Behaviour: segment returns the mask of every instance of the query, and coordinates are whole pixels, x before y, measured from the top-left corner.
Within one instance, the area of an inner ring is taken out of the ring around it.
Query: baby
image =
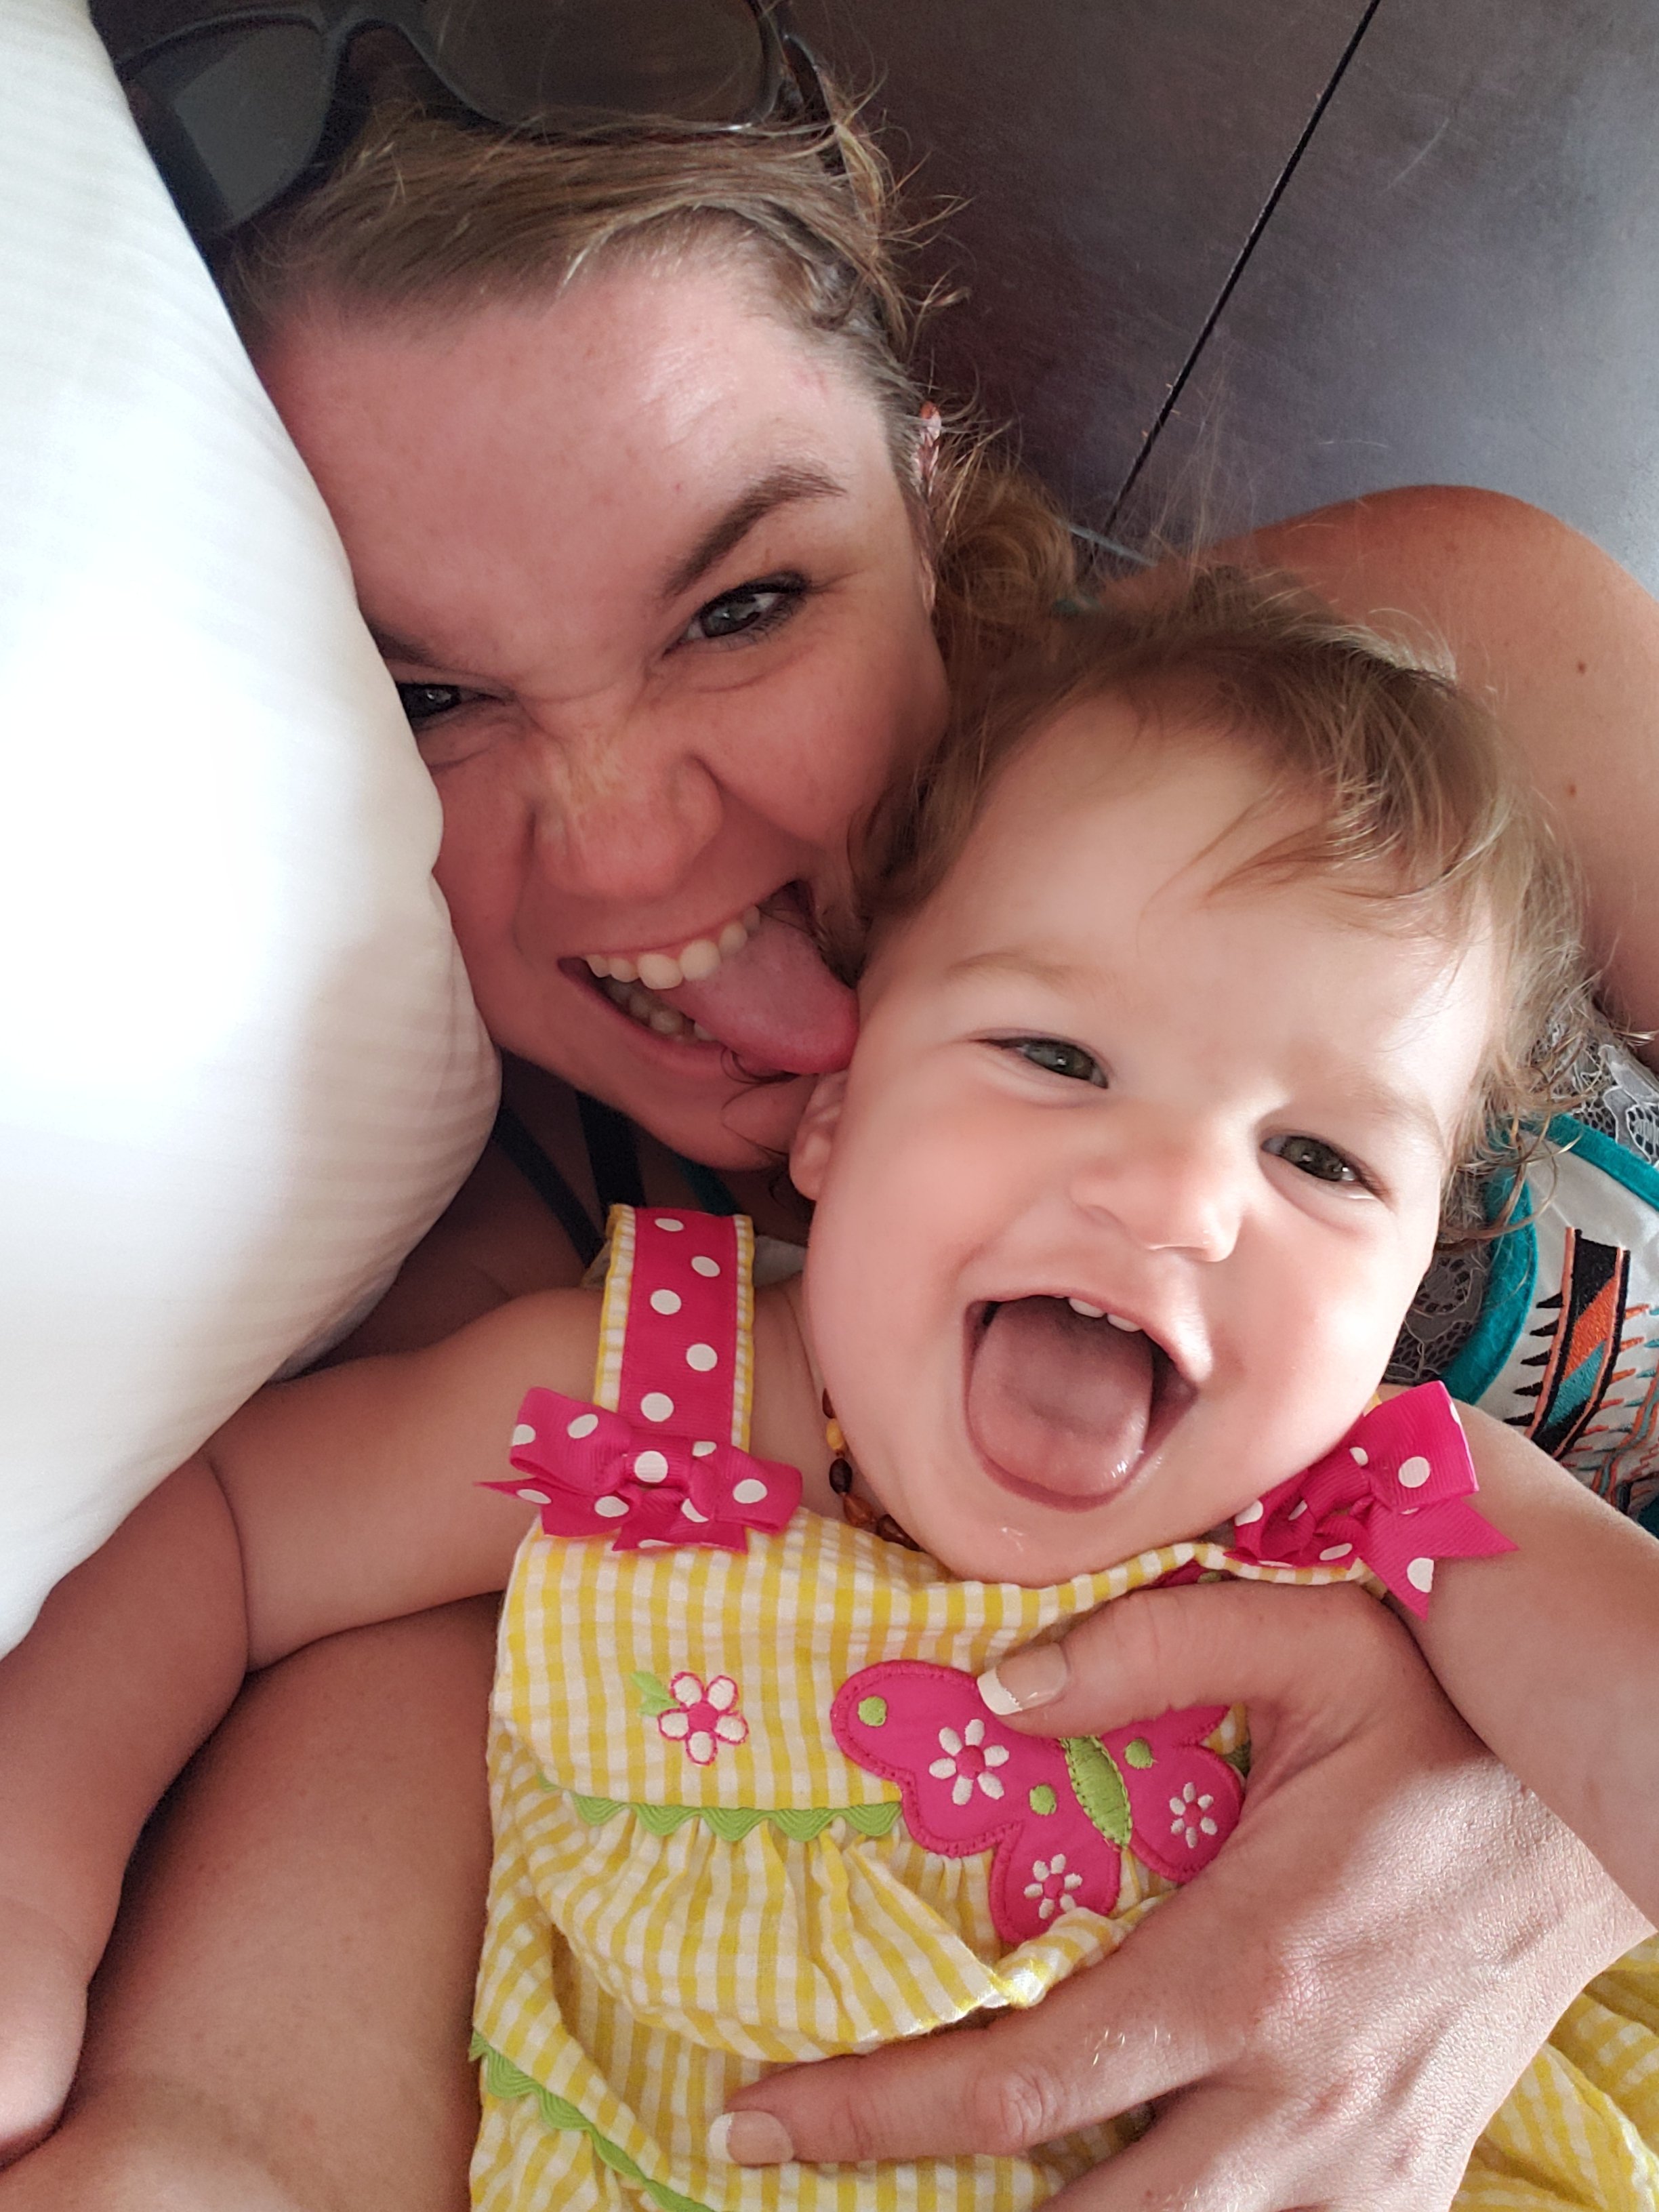
[[[1012,1649],[1148,1583],[1229,1574],[1294,1583],[1366,1580],[1421,1616],[1435,1579],[1502,1575],[1513,1545],[1477,1511],[1464,1432],[1437,1384],[1376,1402],[1377,1382],[1464,1165],[1494,1127],[1538,1118],[1572,1042],[1581,994],[1568,894],[1548,842],[1505,781],[1484,724],[1452,690],[1298,602],[1220,576],[1152,617],[1079,617],[994,686],[877,829],[860,1040],[850,1069],[820,1084],[794,1145],[793,1174],[817,1206],[804,1274],[755,1295],[746,1224],[676,1211],[617,1212],[604,1289],[526,1297],[429,1352],[338,1369],[264,1392],[133,1517],[0,1671],[0,1723],[18,1784],[0,1838],[0,2021],[58,2033],[107,1925],[107,1892],[150,1799],[253,1667],[339,1629],[506,1585],[490,1758],[498,1846],[475,2024],[486,2099],[474,2197],[484,2208],[1014,2208],[1041,2201],[1133,2132],[1103,2127],[1018,2157],[868,2169],[731,2163],[726,2101],[769,2068],[1029,2002],[1116,1943],[1226,1842],[1249,1763],[1240,1717],[1216,1705],[1058,1743],[1011,1729],[994,1668]],[[1609,2092],[1658,2065],[1659,1959],[1649,1946],[1597,1989],[1614,2029],[1542,2054],[1481,2145],[1459,2203],[1581,2204],[1650,2205],[1659,2165]],[[150,1723],[64,1851],[88,1731],[114,1667],[143,1687]],[[1520,1440],[1470,1421],[1500,1520]],[[162,1576],[191,1631],[150,1662]]]

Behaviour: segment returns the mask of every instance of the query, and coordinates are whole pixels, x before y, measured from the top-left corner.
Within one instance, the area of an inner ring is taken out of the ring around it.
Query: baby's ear
[[[791,1179],[804,1196],[815,1201],[820,1194],[846,1093],[848,1076],[844,1070],[824,1076],[816,1084],[793,1141],[790,1158]]]

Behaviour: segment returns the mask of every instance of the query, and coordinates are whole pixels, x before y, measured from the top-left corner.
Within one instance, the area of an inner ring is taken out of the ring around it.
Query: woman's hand
[[[1239,1700],[1249,1705],[1254,1760],[1243,1816],[1225,1850],[1200,1878],[1154,1911],[1116,1955],[1059,1987],[1034,2013],[772,2075],[737,2097],[726,2154],[747,2163],[1012,2154],[1151,2101],[1158,2117],[1144,2139],[1054,2199],[1074,2212],[1443,2212],[1474,2142],[1573,1995],[1646,1929],[1585,1850],[1474,1738],[1443,1698],[1401,1627],[1372,1600],[1346,1589],[1278,1591],[1234,1583],[1146,1593],[1102,1609],[1058,1646],[1014,1656],[998,1677],[1027,1707],[1012,1724],[1048,1735],[1086,1733],[1194,1703]]]

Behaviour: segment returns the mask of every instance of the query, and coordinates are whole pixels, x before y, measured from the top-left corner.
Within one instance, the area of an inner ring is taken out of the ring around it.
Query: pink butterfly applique
[[[1188,1709],[1088,1737],[1056,1740],[1016,1734],[987,1711],[971,1674],[930,1662],[898,1659],[865,1668],[844,1683],[831,1705],[831,1729],[839,1747],[856,1764],[899,1785],[907,1828],[925,1847],[951,1857],[994,1851],[988,1896],[998,1934],[1012,1946],[1042,1933],[1060,1911],[1077,1905],[1109,1916],[1117,1906],[1125,1846],[1148,1867],[1177,1882],[1188,1881],[1212,1859],[1237,1823],[1243,1793],[1237,1770],[1201,1741],[1225,1717],[1224,1705]]]

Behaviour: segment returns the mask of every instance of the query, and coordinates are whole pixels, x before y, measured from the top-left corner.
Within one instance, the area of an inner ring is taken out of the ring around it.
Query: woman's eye
[[[414,731],[419,732],[424,725],[483,696],[455,684],[399,681],[396,687],[406,717]]]
[[[1300,1134],[1270,1138],[1264,1149],[1284,1160],[1290,1165],[1319,1181],[1358,1188],[1369,1188],[1365,1177],[1352,1161],[1325,1141]]]
[[[787,619],[806,591],[805,579],[796,576],[779,576],[749,582],[708,602],[694,614],[684,634],[684,641],[713,641],[765,634]]]
[[[1028,1063],[1067,1079],[1104,1087],[1107,1079],[1097,1060],[1084,1048],[1060,1040],[1042,1037],[1024,1037],[1006,1040],[1000,1048],[1025,1060]]]

